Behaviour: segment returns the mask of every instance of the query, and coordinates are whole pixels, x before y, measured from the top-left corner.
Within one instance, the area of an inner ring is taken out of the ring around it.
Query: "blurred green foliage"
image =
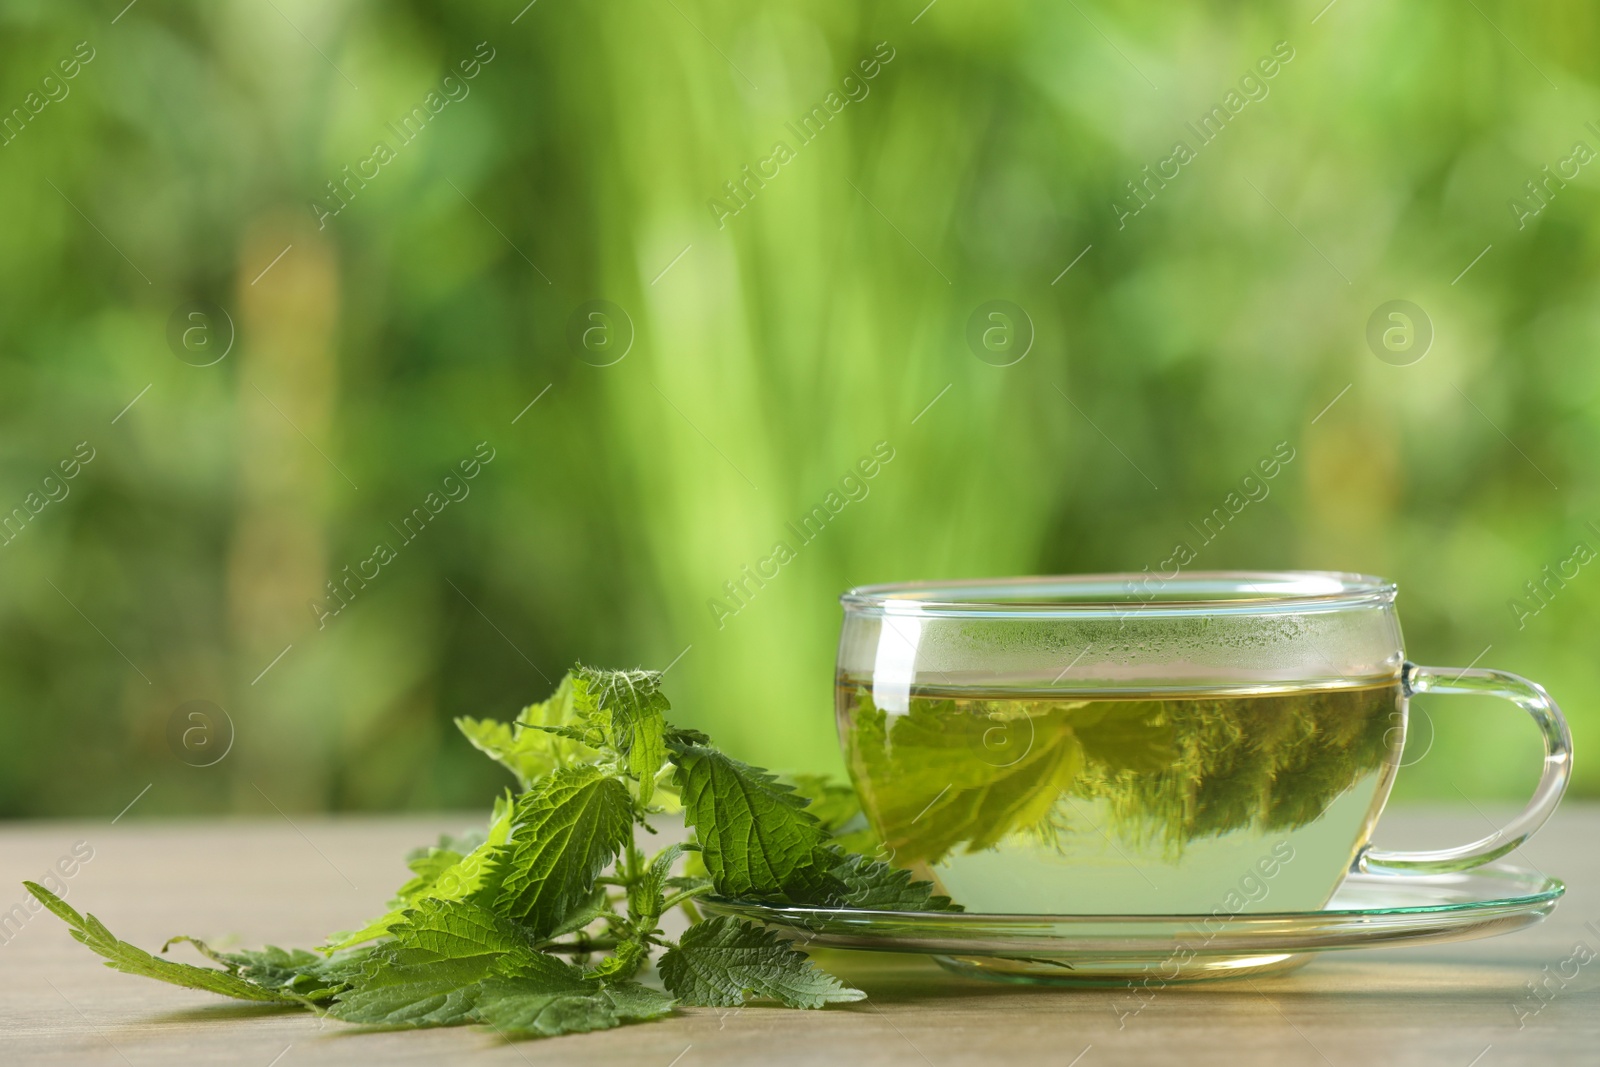
[[[830,690],[840,590],[896,579],[1152,568],[1282,440],[1297,456],[1193,566],[1365,570],[1399,579],[1410,654],[1419,661],[1500,666],[1540,679],[1567,706],[1582,753],[1598,729],[1600,571],[1584,566],[1533,615],[1508,606],[1600,524],[1596,170],[1548,181],[1581,141],[1600,148],[1600,10],[1572,6],[1079,3],[734,4],[723,1],[177,4],[20,0],[0,8],[0,108],[13,117],[0,150],[0,508],[30,511],[0,551],[0,814],[111,816],[150,783],[134,814],[478,805],[502,785],[449,725],[455,714],[509,717],[575,662],[665,668],[675,717],[764,766],[838,769]],[[1534,732],[1504,706],[1457,713],[1418,732],[1398,796],[1522,795],[1536,772]],[[895,458],[730,617],[709,607],[882,441]],[[1367,348],[1367,318],[1393,298],[1424,308],[1435,335],[1421,362],[1392,366]],[[168,318],[196,299],[225,308],[237,337],[226,359],[204,368],[174,357]],[[220,763],[188,766],[169,744],[174,708],[197,699],[226,708],[236,735]],[[1024,308],[1035,337],[1020,363],[978,359],[966,339],[973,310],[994,299]],[[612,366],[568,340],[595,324],[628,353]],[[1136,201],[1127,184],[1168,165],[1180,138],[1195,156]],[[326,582],[381,566],[335,616]],[[1282,41],[1293,54],[1259,90],[1243,81]],[[95,456],[69,481],[43,482],[83,441]],[[1229,121],[1203,146],[1188,126],[1218,105]],[[594,299],[623,308],[623,322],[572,317]],[[483,441],[493,457],[469,483],[458,472]],[[63,76],[81,41],[94,57]]]

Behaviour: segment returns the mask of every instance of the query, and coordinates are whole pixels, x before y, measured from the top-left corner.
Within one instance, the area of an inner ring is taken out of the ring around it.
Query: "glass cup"
[[[1570,732],[1557,706],[1538,685],[1504,671],[1416,666],[1405,659],[1392,582],[1368,576],[1326,572],[1196,572],[1165,580],[1145,573],[873,585],[846,592],[837,679],[837,721],[849,771],[885,859],[931,879],[968,911],[1013,914],[1225,914],[1321,910],[1350,871],[1432,874],[1465,870],[1508,854],[1545,823],[1566,787],[1571,767]],[[1374,848],[1370,839],[1401,761],[1410,695],[1424,693],[1502,696],[1527,712],[1540,729],[1546,755],[1539,784],[1527,808],[1504,828],[1469,844],[1426,852]]]

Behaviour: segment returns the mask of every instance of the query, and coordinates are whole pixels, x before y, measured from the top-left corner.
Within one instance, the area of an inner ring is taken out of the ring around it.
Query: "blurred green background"
[[[746,758],[783,768],[838,768],[830,704],[841,589],[903,579],[1155,567],[1281,441],[1296,457],[1193,566],[1364,570],[1398,579],[1410,656],[1422,662],[1503,667],[1539,679],[1566,705],[1581,754],[1600,729],[1600,565],[1575,562],[1579,541],[1600,550],[1600,383],[1596,172],[1575,146],[1600,149],[1600,10],[1479,0],[1475,5],[1050,3],[738,4],[715,0],[377,2],[16,2],[0,7],[0,469],[0,508],[13,517],[0,553],[0,816],[113,816],[139,793],[135,815],[479,805],[504,782],[450,727],[455,714],[506,716],[547,693],[568,663],[664,668],[677,716]],[[1400,797],[1520,797],[1536,773],[1535,731],[1508,707],[1453,702],[1415,732]],[[894,459],[734,615],[725,591],[882,441]],[[176,708],[199,699],[226,709],[236,736],[215,766],[187,766],[168,740]],[[1368,318],[1395,298],[1420,306],[1434,335],[1424,357],[1369,348]],[[1510,605],[1548,564],[1570,575],[1535,615]],[[379,574],[319,621],[346,566]],[[1207,143],[1193,129],[1215,107],[1227,122]],[[419,506],[430,521],[409,543],[400,528]],[[1577,791],[1600,788],[1580,754]]]

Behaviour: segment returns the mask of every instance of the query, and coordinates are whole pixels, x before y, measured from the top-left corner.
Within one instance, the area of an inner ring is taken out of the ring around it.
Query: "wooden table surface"
[[[1332,953],[1287,976],[1163,989],[1137,1016],[1119,1016],[1126,992],[1019,987],[955,978],[922,957],[867,953],[823,953],[825,964],[869,993],[868,1001],[808,1013],[774,1008],[688,1009],[667,1020],[601,1033],[507,1044],[475,1028],[369,1033],[306,1014],[258,1008],[113,972],[75,943],[55,917],[40,911],[0,946],[0,1064],[217,1065],[276,1067],[347,1063],[626,1064],[642,1067],[701,1067],[718,1064],[1074,1065],[1418,1064],[1483,1067],[1511,1064],[1600,1064],[1600,955],[1538,1001],[1528,988],[1569,960],[1600,954],[1600,806],[1568,804],[1519,857],[1567,882],[1570,890],[1551,918],[1530,929],[1478,942]],[[92,847],[93,857],[68,880],[70,903],[100,916],[117,935],[152,950],[176,932],[256,944],[309,945],[376,912],[406,874],[400,862],[406,849],[474,821],[464,816],[270,820],[266,821],[29,823],[0,826],[0,888],[0,914],[22,899],[21,878],[39,879],[62,857]],[[1484,816],[1469,809],[1400,810],[1386,815],[1383,842],[1397,848],[1463,842],[1484,833]]]

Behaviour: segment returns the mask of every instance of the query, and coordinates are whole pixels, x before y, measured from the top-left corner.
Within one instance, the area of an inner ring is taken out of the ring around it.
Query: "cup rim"
[[[1397,584],[1384,578],[1352,572],[1301,570],[1267,571],[1190,571],[1168,578],[1148,571],[899,582],[857,586],[842,594],[839,600],[847,613],[959,617],[1052,618],[1090,618],[1115,615],[1204,616],[1338,610],[1392,604],[1397,594]]]

